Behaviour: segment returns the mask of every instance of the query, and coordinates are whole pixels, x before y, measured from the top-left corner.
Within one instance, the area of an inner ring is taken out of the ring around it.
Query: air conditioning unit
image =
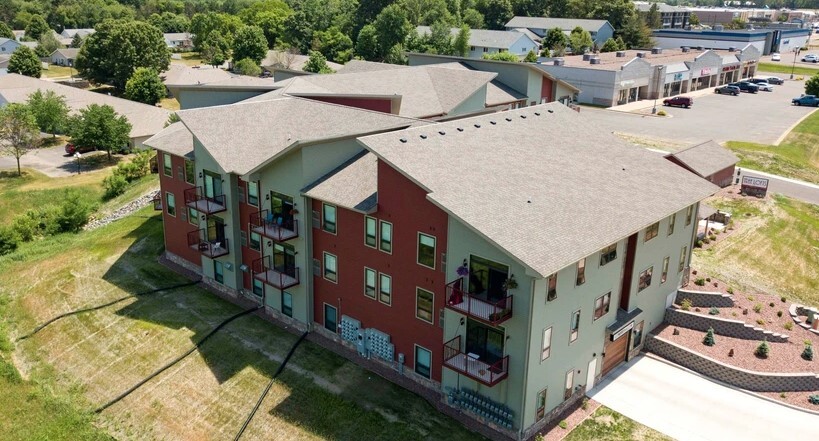
[[[558,66],[562,66],[565,64],[565,60],[561,58],[559,58],[553,60],[553,65]]]
[[[594,57],[596,58],[592,58],[588,61],[590,61],[590,64],[596,65],[601,63],[601,62],[600,58],[598,58]]]
[[[626,56],[626,52],[624,51],[617,51],[616,53],[616,57],[619,58],[627,57]]]

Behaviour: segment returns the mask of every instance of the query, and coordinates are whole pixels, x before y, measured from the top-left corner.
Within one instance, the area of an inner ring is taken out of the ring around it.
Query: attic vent
[[[687,53],[690,52],[690,48],[686,46],[682,46],[684,47],[681,47],[681,49],[683,53]]]
[[[694,48],[697,50],[702,51],[704,48],[702,46],[698,46]]]
[[[551,114],[551,113],[555,113],[554,112],[552,109],[548,109],[547,112]]]
[[[460,127],[459,128],[458,126],[457,131],[462,132],[464,131],[464,129]]]
[[[423,134],[421,134],[420,137],[422,139],[427,139],[427,135]]]
[[[662,48],[658,47],[655,47],[651,49],[651,53],[654,54],[661,54],[662,52]]]
[[[491,126],[492,125],[496,125],[496,121],[490,121]]]
[[[512,120],[512,118],[507,117],[504,119],[508,122],[511,122]]]
[[[445,135],[446,133],[446,132],[442,130],[442,131],[437,132],[440,134],[438,135]]]
[[[536,116],[540,116],[542,114],[539,112],[534,112],[535,117]]]
[[[525,115],[520,115],[520,118],[525,119],[528,117]]]
[[[645,58],[646,54],[645,52],[639,52],[635,55],[639,58]]]
[[[618,58],[622,58],[626,56],[626,52],[624,51],[617,51],[616,53],[616,57]]]
[[[588,54],[583,54],[582,57],[583,61],[588,61],[590,60],[592,55],[587,53]]]
[[[406,143],[407,141],[407,139],[405,138],[401,138],[398,140],[402,143]]]
[[[729,52],[736,52],[737,48],[732,46],[728,48]]]
[[[591,59],[590,60],[590,64],[597,65],[601,63],[601,62],[600,58],[593,58]]]
[[[474,127],[479,128],[481,128],[481,125],[479,124],[474,124]]]
[[[561,58],[559,58],[553,60],[553,64],[556,66],[562,66],[565,64],[565,60]]]

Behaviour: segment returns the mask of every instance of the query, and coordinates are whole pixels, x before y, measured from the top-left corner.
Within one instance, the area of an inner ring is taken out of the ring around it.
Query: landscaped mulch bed
[[[580,406],[562,421],[566,421],[566,428],[564,429],[556,425],[543,435],[543,441],[559,441],[565,438],[570,432],[584,421],[598,409],[601,405],[601,404],[589,398],[585,409]],[[531,438],[536,440],[536,437]]]
[[[819,405],[811,404],[808,400],[808,396],[819,394],[819,391],[814,391],[810,392],[788,392],[784,393],[770,392],[763,392],[758,394],[783,402],[817,412],[819,412]]]

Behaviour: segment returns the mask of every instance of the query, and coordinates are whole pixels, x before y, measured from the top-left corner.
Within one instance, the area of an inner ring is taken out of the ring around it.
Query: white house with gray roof
[[[0,38],[0,55],[7,54],[11,54],[18,48],[23,44],[18,41],[6,38]]]
[[[501,52],[506,52],[511,53],[520,57],[524,57],[532,50],[536,55],[539,51],[539,44],[529,36],[529,33],[516,30],[507,30],[505,31],[493,30],[471,29],[469,35],[469,45],[470,47],[468,57],[473,58],[481,58],[486,54],[491,54]],[[428,26],[418,26],[415,31],[422,36],[431,34],[431,28]],[[451,35],[456,38],[461,28],[451,28]]]
[[[613,38],[615,30],[607,20],[580,19],[566,18],[534,17],[515,16],[505,25],[506,29],[510,30],[518,28],[525,28],[541,37],[545,36],[548,31],[555,28],[560,28],[567,36],[575,27],[580,27],[589,32],[595,45],[601,47],[609,38]]]

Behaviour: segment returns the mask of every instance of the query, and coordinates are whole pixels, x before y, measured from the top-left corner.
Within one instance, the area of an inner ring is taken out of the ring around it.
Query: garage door
[[[605,356],[603,362],[601,374],[603,376],[616,367],[622,362],[625,361],[629,338],[630,333],[626,333],[614,342],[608,342],[605,348]]]

